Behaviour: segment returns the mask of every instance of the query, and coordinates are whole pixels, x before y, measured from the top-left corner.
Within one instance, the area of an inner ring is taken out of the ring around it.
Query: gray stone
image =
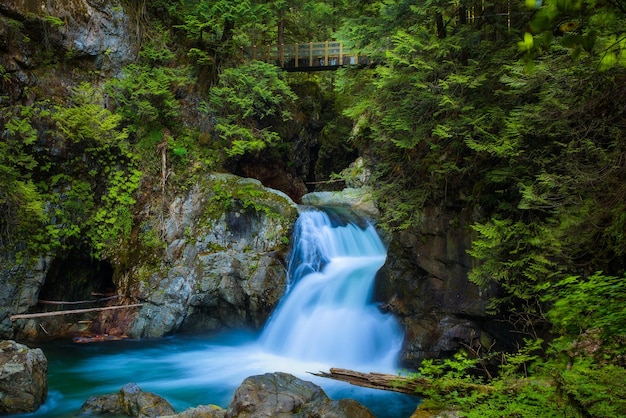
[[[297,205],[283,193],[264,187],[257,180],[243,178],[228,174],[210,174],[206,183],[196,185],[185,195],[175,198],[169,206],[169,215],[165,222],[166,252],[162,265],[148,272],[149,266],[137,265],[131,274],[136,277],[125,277],[119,283],[119,292],[135,295],[145,304],[137,313],[126,333],[133,337],[157,337],[178,331],[211,331],[226,327],[261,328],[284,292],[286,280],[284,257],[291,228],[298,214]]]
[[[51,257],[40,257],[18,264],[8,259],[0,259],[1,266],[0,271],[0,338],[10,339],[15,338],[18,330],[24,340],[37,334],[36,320],[28,320],[10,321],[10,315],[25,313],[37,304],[40,291],[50,266]]]
[[[373,418],[371,411],[356,401],[348,400],[332,401],[320,387],[310,382],[302,380],[290,374],[277,372],[256,376],[248,377],[236,391],[232,401],[225,416],[229,418],[258,418],[262,417],[283,418],[292,417]]]
[[[314,206],[330,206],[348,208],[352,210],[356,213],[370,220],[379,219],[380,213],[371,193],[367,187],[359,188],[348,188],[335,192],[315,192],[307,194],[302,197],[302,204]]]
[[[178,414],[173,415],[169,416],[163,416],[160,418],[223,418],[227,411],[215,405],[201,405],[194,408],[190,408]]]
[[[56,44],[66,51],[70,52],[76,57],[82,56],[95,58],[100,68],[119,68],[125,63],[131,62],[136,57],[136,48],[131,22],[120,3],[116,0],[71,0],[52,2],[35,2],[24,0],[15,0],[4,5],[7,11],[19,20],[32,19],[33,15],[44,20],[54,16],[63,25],[40,23],[46,27],[47,39],[51,44]]]
[[[166,400],[156,394],[142,391],[140,387],[134,383],[128,383],[120,389],[119,393],[90,397],[82,406],[79,413],[82,415],[120,415],[143,418],[150,418],[160,416],[166,416],[175,414],[174,410]]]
[[[47,379],[47,360],[41,349],[31,349],[14,341],[6,340],[0,342],[0,414],[15,414],[36,411],[45,401],[48,392]]]

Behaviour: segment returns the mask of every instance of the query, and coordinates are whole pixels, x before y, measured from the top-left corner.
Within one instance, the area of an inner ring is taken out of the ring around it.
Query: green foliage
[[[55,16],[48,15],[44,17],[44,21],[52,26],[54,26],[59,27],[64,25],[65,24],[64,21],[59,18]]]
[[[626,67],[626,37],[623,29],[626,18],[626,6],[621,0],[605,3],[599,3],[594,0],[545,0],[530,22],[529,31],[524,34],[524,39],[520,44],[521,50],[525,52],[527,58],[540,56],[543,52],[550,48],[553,42],[557,42],[564,47],[569,49],[572,57],[578,59],[584,54],[595,62],[599,71],[606,71],[616,66]],[[528,7],[535,8],[534,2],[530,1]],[[553,39],[553,33],[558,36]]]
[[[138,186],[141,172],[133,168],[134,163],[126,131],[118,129],[122,116],[100,107],[101,92],[87,84],[83,84],[75,89],[71,98],[72,102],[68,107],[57,106],[53,115],[59,131],[71,150],[72,158],[68,158],[68,165],[65,173],[53,176],[50,184],[49,197],[54,214],[48,232],[64,248],[70,248],[86,238],[95,256],[103,256],[107,251],[116,248],[120,241],[129,237],[132,220],[132,211],[135,201],[133,195]]]
[[[554,301],[548,313],[548,317],[555,328],[556,333],[561,336],[557,339],[558,346],[570,351],[572,343],[576,341],[580,342],[595,340],[599,342],[598,346],[593,355],[602,361],[604,356],[615,359],[626,354],[626,311],[623,307],[626,300],[626,277],[608,276],[599,272],[587,277],[571,276],[559,281],[552,286],[549,294],[546,298]]]
[[[97,101],[101,99],[101,93],[97,91],[87,83],[83,83],[74,90],[72,98],[74,105],[67,107],[57,106],[53,118],[65,140],[72,142],[74,147],[79,147],[88,152],[96,154],[115,147],[123,154],[128,154],[129,150],[127,142],[128,134],[124,131],[120,131],[116,129],[121,120],[121,116],[101,107]]]
[[[96,256],[111,255],[119,248],[120,244],[129,240],[133,221],[133,209],[135,202],[133,195],[138,188],[142,173],[134,169],[128,170],[112,170],[109,175],[107,192],[102,197],[97,209],[91,218],[87,235],[91,242],[91,246]]]
[[[607,364],[596,364],[583,360],[562,372],[557,378],[557,388],[560,395],[567,398],[572,406],[581,416],[585,416],[609,418],[622,416],[626,415],[626,389],[622,383],[626,377],[626,371],[623,367]]]
[[[355,121],[351,141],[376,164],[373,177],[385,227],[411,230],[420,235],[423,207],[438,207],[474,214],[471,281],[499,292],[490,302],[490,311],[525,339],[520,349],[512,353],[492,353],[485,359],[470,359],[476,366],[501,361],[497,370],[468,367],[463,359],[450,359],[446,365],[425,362],[423,369],[438,381],[431,404],[458,407],[467,416],[624,416],[621,403],[598,394],[619,392],[603,376],[622,382],[624,358],[623,276],[626,266],[624,186],[626,145],[623,126],[625,116],[623,50],[625,7],[621,2],[602,3],[549,0],[528,21],[509,4],[510,26],[493,21],[495,13],[504,3],[491,3],[475,22],[462,23],[461,12],[474,4],[430,1],[418,5],[403,1],[373,2],[371,13],[352,19],[338,34],[355,42],[362,50],[384,51],[384,66],[357,72],[340,71],[336,85],[346,104],[345,115]],[[490,394],[449,392],[450,380],[460,382],[480,374],[492,375]],[[572,371],[567,389],[561,377]],[[601,269],[605,274],[589,275]],[[583,376],[590,377],[587,388]]]
[[[141,136],[156,127],[167,127],[175,130],[175,123],[180,114],[180,105],[175,96],[176,89],[184,87],[190,83],[190,79],[186,74],[186,68],[176,69],[159,66],[132,64],[123,69],[124,77],[109,80],[106,89],[114,102],[117,111],[124,119],[125,123]]]
[[[76,179],[64,174],[59,174],[50,178],[50,190],[47,195],[50,222],[46,227],[46,232],[49,237],[38,244],[49,252],[56,249],[68,250],[84,239],[83,235],[86,231],[85,226],[95,206],[92,185],[88,182]]]
[[[209,99],[217,119],[216,130],[220,136],[228,145],[227,154],[232,157],[239,156],[247,153],[254,154],[269,147],[277,146],[280,141],[280,136],[273,126],[275,122],[284,122],[291,118],[289,107],[297,98],[290,88],[282,78],[280,70],[275,66],[256,61],[243,66],[226,70],[221,74],[218,85],[211,89]]]
[[[566,416],[577,416],[574,408],[559,398],[549,381],[541,380],[519,382],[519,387],[509,388],[503,388],[474,404],[466,410],[464,416],[476,418],[494,418],[515,417],[524,418]]]
[[[0,223],[0,248],[8,245],[14,242],[14,237],[26,233],[32,233],[32,229],[36,229],[45,219],[44,202],[38,192],[30,172],[39,165],[33,154],[32,149],[37,139],[37,132],[30,122],[31,117],[36,111],[31,107],[22,107],[15,110],[16,114],[7,113],[8,119],[5,124],[6,135],[0,138],[0,187],[0,211],[4,214]]]
[[[490,353],[488,359],[501,359],[500,372],[484,383],[475,377],[475,367],[483,360],[469,357],[465,352],[460,352],[452,358],[441,361],[425,360],[415,377],[427,377],[432,384],[420,409],[455,409],[461,416],[474,417],[538,417],[571,416],[614,417],[623,415],[626,407],[623,385],[619,384],[626,376],[626,370],[619,366],[595,363],[587,360],[578,361],[567,367],[560,363],[552,361],[545,362],[541,357],[543,341],[526,340],[526,344],[516,354]]]

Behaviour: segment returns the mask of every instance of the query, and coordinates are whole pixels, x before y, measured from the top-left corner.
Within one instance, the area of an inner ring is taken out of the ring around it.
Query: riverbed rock
[[[226,415],[226,410],[218,406],[214,405],[201,405],[196,407],[188,409],[180,413],[174,415],[168,416],[163,416],[160,418],[222,418]]]
[[[47,379],[47,360],[41,349],[31,349],[26,346],[11,340],[0,341],[0,414],[15,414],[36,411],[45,401],[48,392]]]
[[[262,375],[248,377],[236,391],[232,401],[225,416],[229,418],[252,418],[269,417],[276,418],[299,417],[358,418],[373,418],[371,411],[356,401],[349,399],[345,399],[337,401],[331,400],[319,386],[286,373],[275,372]]]
[[[120,389],[119,393],[90,397],[82,406],[79,413],[81,415],[120,415],[133,417],[146,418],[171,415],[175,414],[174,410],[168,402],[163,398],[153,393],[145,392],[135,383],[128,383]]]

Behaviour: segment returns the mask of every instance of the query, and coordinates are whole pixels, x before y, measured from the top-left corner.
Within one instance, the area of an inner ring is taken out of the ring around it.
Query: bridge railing
[[[299,70],[332,69],[340,66],[353,65],[362,65],[370,63],[368,57],[361,55],[354,51],[344,48],[342,42],[330,41],[316,42],[276,45],[255,46],[244,48],[244,54],[247,59],[252,60],[258,60],[279,66],[287,70]]]

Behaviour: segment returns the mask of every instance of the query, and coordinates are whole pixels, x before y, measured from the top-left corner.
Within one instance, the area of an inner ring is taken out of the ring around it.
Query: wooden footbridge
[[[303,72],[333,70],[346,66],[362,66],[372,64],[371,60],[365,55],[360,55],[355,51],[345,48],[341,42],[331,41],[326,41],[322,42],[315,42],[277,45],[255,46],[244,48],[244,56],[246,60],[257,60],[276,65],[287,71],[297,72],[298,71]]]

